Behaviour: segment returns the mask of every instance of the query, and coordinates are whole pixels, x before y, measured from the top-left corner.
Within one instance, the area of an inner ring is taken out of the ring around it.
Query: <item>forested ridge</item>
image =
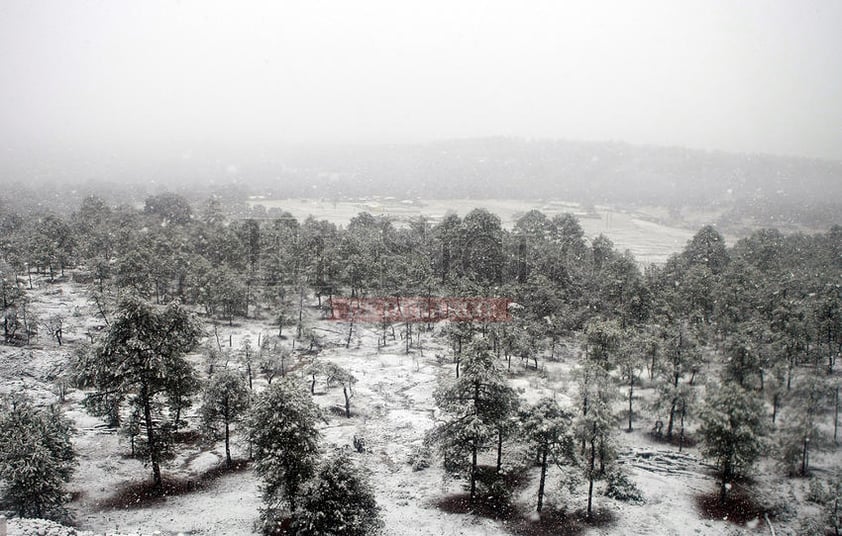
[[[83,286],[97,327],[75,342],[66,387],[85,390],[85,407],[116,428],[129,429],[132,453],[149,461],[155,486],[163,490],[161,468],[178,448],[186,412],[199,407],[207,434],[225,442],[226,464],[231,467],[230,438],[248,437],[255,470],[263,482],[262,529],[312,535],[341,526],[346,533],[368,534],[381,526],[372,490],[350,460],[321,453],[319,423],[326,418],[311,400],[317,378],[343,389],[345,419],[351,418],[355,375],[318,357],[329,346],[350,348],[362,329],[351,321],[336,322],[340,336],[328,337],[315,324],[330,317],[333,297],[493,297],[510,299],[510,322],[375,325],[377,351],[398,341],[401,353],[424,356],[424,346],[448,349],[436,358],[449,368],[433,394],[439,417],[411,462],[422,469],[435,462],[463,480],[473,513],[515,510],[516,474],[526,467],[540,467],[538,494],[532,508],[545,509],[545,482],[549,466],[577,475],[568,486],[588,496],[583,519],[598,523],[595,484],[610,497],[633,499],[640,494],[619,458],[624,446],[620,430],[650,429],[652,437],[678,451],[697,444],[717,477],[716,498],[722,506],[751,492],[746,480],[757,463],[786,477],[811,476],[816,453],[828,454],[814,487],[829,507],[809,522],[839,530],[839,475],[831,472],[838,448],[839,371],[836,361],[842,351],[842,226],[812,235],[761,229],[729,246],[714,226],[706,226],[663,265],[641,266],[604,236],[586,237],[575,217],[530,211],[507,230],[495,214],[479,208],[461,217],[451,213],[435,224],[418,217],[405,226],[361,212],[344,227],[310,218],[300,222],[287,213],[272,219],[233,218],[215,197],[195,206],[177,194],[148,196],[142,208],[112,206],[96,196],[87,197],[71,215],[17,213],[7,204],[0,214],[0,261],[4,346],[25,347],[41,338],[62,346],[64,317],[39,318],[29,301],[34,287],[70,281]],[[573,357],[575,365],[560,396],[530,400],[510,382],[518,376],[546,377],[547,365]],[[253,345],[244,342],[232,360],[217,329],[251,320],[271,321],[277,331]],[[61,437],[73,432],[58,415],[36,414],[29,401],[6,399],[0,428],[26,419],[59,423],[48,427]],[[68,477],[66,448],[57,462],[44,466],[56,490]],[[64,516],[60,492],[36,514]],[[314,513],[338,504],[359,510],[327,519]],[[199,374],[182,356],[200,352],[210,367]],[[16,472],[8,455],[0,468],[6,491]],[[769,507],[763,511],[795,527],[796,522]],[[512,531],[531,530],[526,517]],[[513,455],[521,446],[530,453],[524,460]],[[350,489],[355,500],[334,493]]]

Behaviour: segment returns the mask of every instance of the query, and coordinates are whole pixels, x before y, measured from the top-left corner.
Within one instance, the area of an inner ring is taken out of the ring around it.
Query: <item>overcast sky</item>
[[[834,0],[493,1],[425,0],[249,1],[151,1],[3,0],[0,6],[0,147],[6,155],[33,147],[120,151],[130,147],[179,152],[205,144],[297,142],[398,142],[495,135],[627,142],[842,159],[842,2]]]

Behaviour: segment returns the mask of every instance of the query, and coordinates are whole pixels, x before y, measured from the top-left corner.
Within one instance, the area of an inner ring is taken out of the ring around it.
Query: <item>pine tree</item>
[[[701,369],[702,357],[698,347],[698,342],[684,322],[680,322],[669,325],[664,333],[665,340],[661,346],[663,357],[657,380],[657,398],[654,403],[655,409],[668,415],[666,434],[668,439],[672,439],[677,418],[681,419],[682,415],[687,413],[690,408],[689,403],[693,400],[692,391],[696,376]]]
[[[161,424],[163,403],[185,398],[185,392],[178,391],[186,385],[193,385],[191,378],[195,372],[183,356],[196,346],[202,333],[201,327],[192,315],[175,301],[165,308],[155,307],[132,295],[121,300],[117,315],[94,355],[83,363],[85,380],[96,388],[96,392],[88,395],[88,406],[95,408],[103,406],[113,408],[113,403],[128,398],[131,404],[142,411],[142,421],[146,436],[145,454],[152,467],[155,489],[160,492],[163,486],[160,465],[172,445],[172,437],[170,428]]]
[[[251,409],[248,419],[249,438],[252,443],[255,462],[255,472],[265,481],[262,488],[264,507],[262,515],[266,529],[271,532],[273,522],[279,518],[284,500],[294,513],[301,486],[314,474],[318,457],[318,443],[320,435],[316,427],[316,422],[322,418],[321,413],[309,394],[287,377],[269,386],[257,398]]]
[[[478,455],[490,449],[495,435],[500,439],[502,432],[501,427],[516,409],[513,392],[494,362],[494,356],[487,342],[481,339],[472,343],[464,359],[463,370],[458,379],[437,389],[434,396],[440,408],[445,411],[448,417],[434,429],[430,439],[437,443],[445,461],[445,467],[448,471],[466,473],[469,479],[470,501],[475,500],[478,463]]]
[[[297,536],[364,536],[378,533],[382,525],[373,490],[360,470],[355,467],[351,459],[346,454],[339,454],[323,462],[320,466],[314,478],[310,480],[302,487],[299,502],[299,507],[294,516],[291,532]]]
[[[305,369],[305,373],[311,376],[311,395],[315,390],[316,378],[322,375],[328,388],[337,383],[342,386],[345,404],[344,406],[346,418],[350,418],[351,414],[350,409],[350,401],[353,396],[353,387],[358,380],[350,372],[334,363],[328,361],[316,360]]]
[[[615,459],[614,436],[616,426],[612,406],[618,392],[607,370],[596,361],[587,361],[577,375],[579,379],[580,398],[582,402],[581,412],[578,417],[575,429],[577,438],[581,445],[581,453],[584,460],[583,466],[584,474],[589,484],[587,514],[588,518],[592,518],[592,502],[594,482],[605,477],[610,466]]]
[[[74,429],[58,407],[36,408],[27,396],[3,396],[0,400],[0,479],[4,484],[2,489],[4,500],[22,517],[61,519],[67,515],[64,505],[70,498],[64,491],[64,484],[68,482],[76,463],[71,438]]]
[[[778,452],[780,460],[790,475],[797,475],[806,476],[809,472],[809,463],[810,455],[813,451],[822,449],[829,440],[819,425],[818,417],[824,409],[829,399],[830,390],[826,382],[821,376],[811,374],[797,380],[791,393],[788,409],[785,413],[786,419],[781,427],[778,442]]]
[[[714,460],[720,476],[720,501],[725,502],[732,480],[746,474],[762,453],[767,425],[762,399],[756,394],[732,383],[727,383],[721,386],[710,386],[706,400],[701,412],[701,425],[699,431],[703,441],[702,452],[705,456]]]
[[[573,415],[564,409],[554,399],[546,398],[541,400],[522,414],[523,430],[527,439],[537,451],[541,466],[541,471],[538,490],[537,509],[539,513],[542,509],[547,469],[549,463],[559,464],[575,462],[575,442],[572,432]]]
[[[627,431],[632,433],[633,427],[633,419],[634,413],[633,404],[635,389],[639,384],[641,371],[645,367],[644,358],[644,351],[646,350],[645,339],[641,333],[630,330],[626,330],[623,336],[623,340],[620,344],[617,353],[616,361],[619,371],[620,379],[623,385],[627,387],[628,415],[628,426]]]
[[[229,369],[222,369],[211,377],[204,391],[201,412],[203,421],[206,427],[213,432],[216,432],[215,427],[220,423],[224,428],[224,433],[226,460],[226,466],[230,467],[232,463],[230,449],[230,425],[240,420],[250,405],[250,393],[242,376]]]

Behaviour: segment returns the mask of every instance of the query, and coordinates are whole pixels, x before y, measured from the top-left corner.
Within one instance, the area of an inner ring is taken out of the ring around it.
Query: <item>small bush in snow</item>
[[[58,519],[66,517],[65,503],[69,498],[64,489],[64,484],[69,480],[76,462],[71,440],[73,429],[58,407],[36,408],[27,396],[5,396],[0,399],[0,477],[3,499],[21,517],[32,517]]]
[[[409,455],[409,463],[414,471],[420,471],[430,467],[433,454],[429,445],[424,444],[413,447]]]
[[[604,494],[609,497],[626,502],[641,503],[645,502],[642,492],[626,472],[617,469],[608,473],[606,488]]]
[[[830,494],[820,480],[816,478],[811,478],[808,485],[808,491],[806,497],[808,501],[818,504],[823,504],[831,498]]]
[[[332,535],[355,536],[365,536],[378,533],[383,525],[373,491],[364,476],[346,455],[340,454],[321,464],[314,478],[302,487],[298,509],[293,515],[292,532],[297,536],[323,536]]]

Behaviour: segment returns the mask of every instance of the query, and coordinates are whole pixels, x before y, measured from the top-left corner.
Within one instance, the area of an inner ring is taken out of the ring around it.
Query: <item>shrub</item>
[[[430,467],[432,458],[432,450],[428,444],[422,444],[413,447],[409,455],[409,459],[408,461],[414,471],[420,471]]]
[[[69,481],[76,460],[71,441],[72,427],[57,407],[47,408],[35,408],[28,397],[20,396],[0,398],[0,480],[4,481],[3,498],[20,517],[32,517],[54,519],[64,519],[67,514],[63,504],[69,499],[64,490],[64,484]]]
[[[299,536],[325,536],[329,535],[360,536],[375,534],[380,530],[382,524],[373,491],[364,476],[346,455],[339,454],[321,464],[314,478],[308,481],[301,490],[299,509],[294,514],[292,525],[293,533]]]
[[[640,489],[628,475],[627,473],[619,469],[617,469],[608,473],[607,480],[607,485],[604,494],[609,497],[613,498],[620,501],[636,503],[643,503],[645,500]]]

